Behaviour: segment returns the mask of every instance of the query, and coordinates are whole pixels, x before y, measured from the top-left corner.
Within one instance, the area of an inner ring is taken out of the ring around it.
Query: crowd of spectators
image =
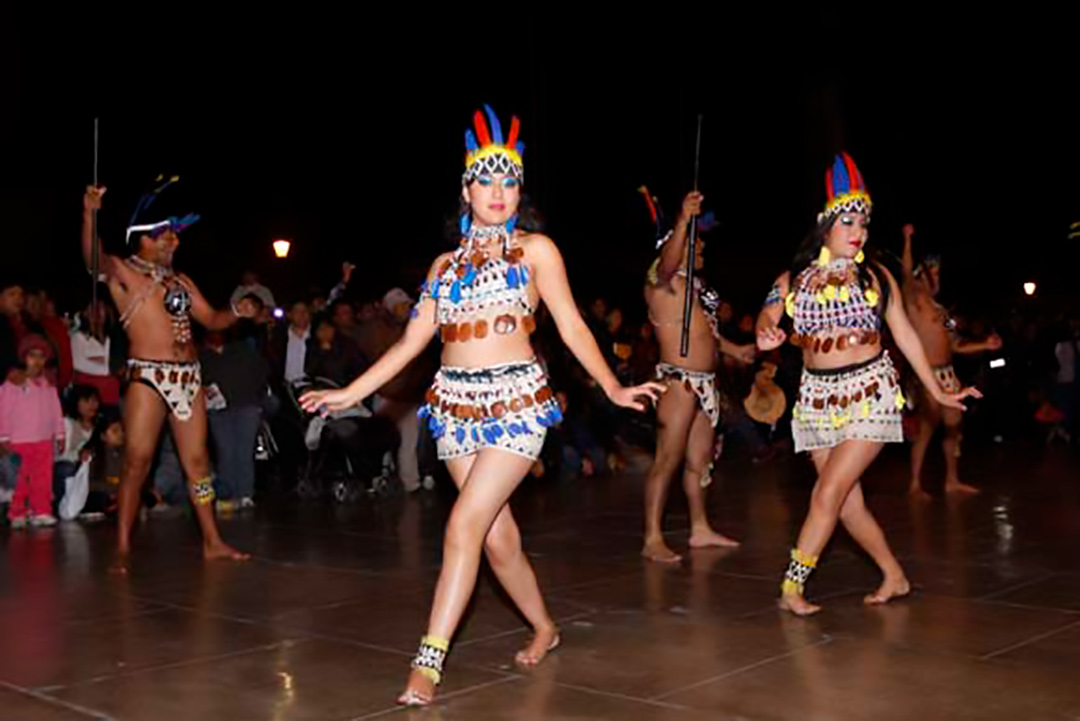
[[[303,473],[314,449],[336,454],[344,472],[361,477],[385,472],[390,457],[397,482],[408,493],[432,486],[438,471],[431,440],[415,415],[438,362],[437,343],[357,411],[325,419],[306,418],[295,400],[305,387],[346,385],[385,352],[403,334],[413,300],[405,290],[390,287],[381,297],[356,300],[349,288],[354,266],[343,265],[341,282],[326,295],[315,290],[283,307],[254,273],[245,273],[230,299],[237,306],[249,305],[250,316],[226,331],[198,335],[219,506],[224,511],[249,509],[271,475],[286,488]],[[86,518],[112,514],[123,454],[121,403],[127,340],[108,301],[61,315],[47,292],[5,279],[0,292],[0,501],[8,503],[11,522],[50,524],[74,477],[82,470],[88,492],[81,511]],[[1080,315],[1065,310],[1049,315],[1019,310],[996,320],[973,317],[956,331],[976,337],[996,330],[1005,346],[995,357],[956,357],[957,370],[966,384],[977,384],[988,396],[968,413],[966,436],[996,442],[1023,440],[1077,443],[1080,378]],[[615,409],[564,349],[550,318],[541,309],[535,341],[538,356],[548,370],[566,421],[552,433],[532,475],[547,479],[587,477],[621,471],[635,448],[651,451],[655,438],[654,417]],[[720,383],[726,397],[717,454],[763,462],[787,451],[784,418],[772,424],[751,418],[743,405],[756,381],[775,382],[786,396],[789,413],[800,370],[798,350],[786,347],[750,365],[725,357],[720,364]],[[582,311],[608,361],[624,384],[637,384],[652,378],[659,354],[652,327],[638,308],[624,309],[604,298],[594,298]],[[163,438],[146,506],[166,508],[186,503],[186,488],[168,432]],[[734,343],[753,342],[755,308],[740,309],[724,300],[718,308],[719,329]],[[51,464],[48,495],[42,489],[43,463]],[[20,491],[22,481],[32,477],[34,492]]]

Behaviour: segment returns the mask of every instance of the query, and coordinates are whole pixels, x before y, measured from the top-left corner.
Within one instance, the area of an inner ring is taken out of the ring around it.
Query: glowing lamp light
[[[1031,296],[1035,294],[1036,288],[1036,283],[1032,282],[1026,282],[1023,284],[1023,288],[1026,295]]]
[[[273,249],[277,258],[285,258],[287,257],[291,247],[291,241],[283,239],[273,241]]]

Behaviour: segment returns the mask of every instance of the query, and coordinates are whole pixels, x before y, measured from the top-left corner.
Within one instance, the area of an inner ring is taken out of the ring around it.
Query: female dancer
[[[845,153],[838,156],[826,176],[827,203],[814,230],[797,252],[790,271],[780,275],[770,292],[757,323],[759,348],[765,352],[781,346],[787,335],[778,325],[785,310],[793,319],[792,343],[803,349],[804,369],[792,423],[796,452],[810,451],[818,474],[809,509],[782,585],[781,608],[803,617],[821,609],[803,597],[804,585],[839,520],[880,567],[885,580],[877,591],[864,599],[867,604],[881,604],[910,593],[910,584],[865,504],[859,478],[887,442],[902,442],[901,411],[905,403],[893,364],[881,345],[881,324],[884,317],[899,348],[939,404],[963,410],[963,398],[982,396],[974,387],[950,393],[939,388],[918,337],[906,316],[895,278],[881,263],[864,261],[872,202],[853,160]]]
[[[518,226],[523,174],[518,119],[514,117],[505,143],[496,114],[485,105],[487,121],[479,110],[474,117],[475,133],[466,130],[466,169],[463,177],[460,249],[436,258],[404,335],[368,371],[342,390],[311,392],[300,399],[306,411],[329,411],[354,406],[399,373],[440,332],[443,343],[442,364],[420,413],[436,437],[439,454],[461,492],[451,512],[445,533],[443,562],[429,624],[399,703],[424,706],[432,701],[451,640],[475,586],[482,547],[496,576],[534,629],[535,639],[515,657],[524,666],[539,663],[559,642],[558,632],[540,594],[534,573],[522,551],[520,534],[507,502],[540,453],[546,429],[562,417],[543,370],[535,359],[528,335],[535,329],[534,313],[541,299],[545,301],[567,346],[615,404],[644,411],[643,399],[656,400],[664,389],[654,382],[626,389],[618,382],[575,306],[560,253],[550,238]]]

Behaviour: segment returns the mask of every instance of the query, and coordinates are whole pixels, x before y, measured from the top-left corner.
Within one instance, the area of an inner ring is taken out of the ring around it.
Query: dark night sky
[[[441,230],[458,192],[463,130],[474,108],[485,101],[522,117],[528,191],[548,220],[548,231],[564,251],[579,299],[605,291],[637,305],[642,274],[650,261],[652,232],[637,187],[646,182],[672,212],[689,183],[695,114],[706,114],[701,188],[724,223],[709,239],[709,271],[722,290],[746,306],[755,306],[805,233],[823,199],[823,172],[833,152],[846,147],[860,165],[876,202],[872,240],[898,253],[900,224],[916,222],[920,246],[944,253],[947,291],[979,290],[1000,304],[1014,299],[1021,280],[1038,279],[1045,295],[1073,295],[1080,241],[1066,241],[1068,224],[1080,218],[1080,151],[1075,54],[1048,38],[1005,45],[980,32],[959,41],[943,29],[875,62],[859,52],[804,40],[749,44],[735,27],[717,35],[716,50],[699,41],[686,58],[658,51],[658,39],[643,32],[600,44],[590,32],[522,36],[512,52],[468,43],[389,32],[345,30],[328,18],[306,27],[176,38],[173,49],[98,39],[93,49],[75,35],[22,33],[15,22],[0,30],[3,60],[2,170],[3,270],[52,287],[66,304],[82,302],[90,290],[76,250],[81,188],[90,179],[92,117],[102,118],[101,179],[109,188],[101,230],[116,249],[132,202],[158,172],[181,174],[184,198],[204,219],[185,234],[177,265],[220,299],[244,267],[255,267],[286,297],[312,283],[331,285],[342,259],[353,259],[369,280],[359,294],[375,295],[398,282],[413,286],[433,256],[447,246]],[[270,239],[281,236],[295,239],[295,256],[282,263],[271,258]],[[49,261],[22,271],[30,257]]]

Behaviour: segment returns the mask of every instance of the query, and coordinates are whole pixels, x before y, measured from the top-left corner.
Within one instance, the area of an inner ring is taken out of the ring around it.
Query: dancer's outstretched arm
[[[642,411],[646,408],[637,398],[645,395],[655,402],[666,388],[656,383],[649,383],[629,388],[623,387],[607,364],[595,339],[582,317],[573,298],[562,257],[552,239],[542,235],[535,235],[528,247],[528,256],[535,271],[536,283],[541,298],[550,311],[563,341],[585,369],[597,382],[611,401],[618,405]]]
[[[885,317],[897,346],[908,360],[924,386],[940,404],[951,408],[966,409],[962,401],[967,397],[983,397],[976,388],[966,388],[955,394],[941,391],[926,356],[925,351],[903,308],[903,300],[896,280],[885,267],[878,265],[875,269],[879,278],[883,278],[890,286],[890,298]]]
[[[790,286],[790,273],[785,271],[776,280],[759,314],[756,325],[758,349],[762,351],[770,351],[782,345],[786,339],[786,333],[779,327],[784,313],[785,302]]]
[[[324,405],[328,411],[344,410],[358,404],[395,377],[414,359],[423,351],[433,338],[438,327],[435,314],[436,302],[429,297],[422,297],[416,307],[416,311],[400,339],[396,342],[364,373],[343,389],[327,391],[311,391],[302,395],[300,402],[305,411],[316,412]],[[432,265],[428,277],[429,285],[437,281],[439,268],[452,256],[449,252],[438,257]]]
[[[205,298],[199,289],[187,275],[177,273],[177,277],[188,291],[192,300],[191,312],[196,321],[210,331],[224,330],[232,326],[240,317],[253,317],[253,312],[243,312],[238,309],[222,310],[215,309]]]

